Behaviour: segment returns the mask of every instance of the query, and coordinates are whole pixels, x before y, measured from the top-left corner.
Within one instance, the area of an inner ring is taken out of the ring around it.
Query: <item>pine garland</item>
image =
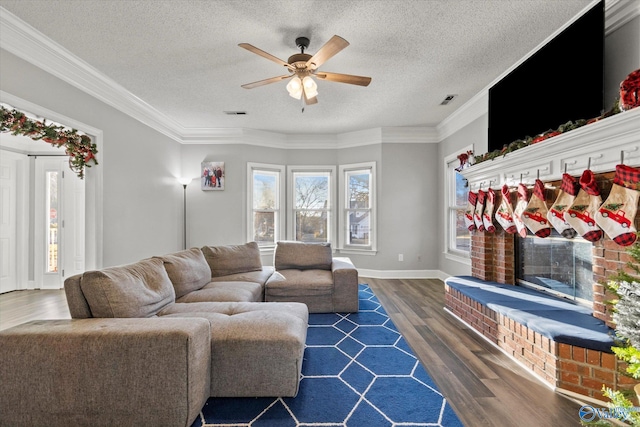
[[[616,100],[612,109],[598,117],[589,120],[581,119],[574,121],[569,121],[561,125],[556,129],[551,129],[543,133],[533,137],[529,136],[514,141],[505,145],[502,149],[493,151],[475,156],[473,164],[481,163],[485,161],[492,160],[505,155],[509,153],[531,145],[539,143],[553,137],[570,131],[598,121],[607,117],[620,113],[621,111],[619,104],[619,100]]]
[[[10,110],[0,105],[0,132],[10,132],[14,135],[19,135],[26,136],[34,140],[42,140],[56,147],[65,146],[65,152],[69,157],[69,166],[82,180],[84,177],[84,171],[85,167],[91,167],[91,162],[97,166],[98,162],[96,158],[97,150],[96,144],[91,142],[91,138],[87,135],[79,133],[76,129],[70,129],[60,125],[46,123],[46,120],[41,121],[29,119],[24,113],[14,109]]]

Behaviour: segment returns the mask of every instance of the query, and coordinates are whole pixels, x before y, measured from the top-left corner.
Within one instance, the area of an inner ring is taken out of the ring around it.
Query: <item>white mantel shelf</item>
[[[624,151],[624,164],[631,166],[640,166],[640,107],[607,118],[554,137],[537,144],[531,145],[499,157],[463,169],[462,174],[468,181],[470,190],[486,189],[490,187],[498,189],[504,184],[512,186],[521,182],[532,185],[538,176],[542,181],[560,180],[565,169],[568,174],[579,177],[588,166],[595,173],[614,171],[616,165],[620,164],[622,151]]]

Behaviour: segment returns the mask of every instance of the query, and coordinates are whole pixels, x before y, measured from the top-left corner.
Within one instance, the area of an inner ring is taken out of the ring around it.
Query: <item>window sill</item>
[[[337,252],[341,254],[354,255],[359,255],[374,256],[378,253],[377,252],[376,250],[364,249],[342,248],[339,248],[338,247]]]
[[[452,252],[448,251],[450,252],[444,252],[445,258],[449,260],[453,261],[467,265],[471,265],[471,261],[470,256],[468,253],[456,253]]]

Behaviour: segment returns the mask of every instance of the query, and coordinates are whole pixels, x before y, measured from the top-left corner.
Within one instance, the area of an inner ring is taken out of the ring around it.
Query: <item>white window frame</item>
[[[469,265],[471,265],[470,252],[458,249],[455,247],[456,233],[455,225],[456,223],[455,211],[460,208],[466,206],[460,206],[456,205],[456,182],[454,174],[452,172],[453,166],[457,167],[459,165],[458,154],[464,152],[473,151],[473,144],[463,148],[459,152],[445,156],[443,164],[443,172],[444,176],[443,181],[445,184],[444,207],[443,217],[444,219],[444,233],[443,240],[445,243],[444,253],[446,258]]]
[[[274,231],[274,240],[273,244],[259,244],[261,252],[265,252],[272,251],[279,240],[283,240],[285,235],[285,226],[286,222],[285,205],[284,199],[286,198],[285,188],[285,166],[281,165],[247,162],[247,204],[248,208],[247,229],[246,227],[248,240],[254,240],[254,223],[253,192],[254,182],[253,177],[255,172],[276,173],[278,178],[277,187],[275,215],[274,225],[276,229]]]
[[[335,190],[336,186],[335,182],[336,170],[336,166],[330,165],[315,166],[299,165],[287,166],[287,186],[288,190],[287,205],[288,224],[287,225],[287,235],[289,240],[296,240],[295,220],[296,216],[295,200],[296,200],[294,177],[296,173],[308,173],[329,174],[328,192],[328,205],[326,209],[328,218],[327,225],[327,242],[334,246],[335,238],[336,221],[335,208]]]
[[[339,220],[338,247],[341,253],[350,254],[375,255],[377,252],[377,185],[376,162],[365,162],[361,163],[340,165],[339,168]],[[370,202],[369,210],[370,218],[370,226],[369,245],[365,246],[348,244],[348,221],[347,216],[349,212],[346,199],[348,192],[347,188],[348,184],[347,174],[352,172],[368,170],[371,175],[371,182],[369,198]]]

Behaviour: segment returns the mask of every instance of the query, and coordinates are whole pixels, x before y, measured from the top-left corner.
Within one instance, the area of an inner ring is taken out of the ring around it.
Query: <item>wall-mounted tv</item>
[[[504,145],[527,136],[533,137],[550,129],[555,129],[568,121],[598,117],[604,109],[604,29],[605,22],[604,0],[601,0],[573,22],[550,41],[520,64],[512,71],[489,89],[488,128],[488,151],[502,149]]]

